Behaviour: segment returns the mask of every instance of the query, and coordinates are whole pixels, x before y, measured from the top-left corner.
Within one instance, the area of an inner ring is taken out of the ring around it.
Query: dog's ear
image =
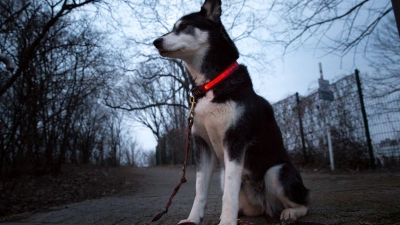
[[[213,20],[213,21],[218,23],[220,22],[221,10],[221,0],[205,0],[200,12],[201,14],[209,19]]]

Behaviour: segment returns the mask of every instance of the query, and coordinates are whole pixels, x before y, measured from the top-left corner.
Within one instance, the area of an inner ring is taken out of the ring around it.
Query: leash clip
[[[195,87],[190,90],[191,96],[193,96],[197,99],[200,98],[204,96],[206,91],[204,88],[204,86],[197,86],[199,87]]]
[[[194,107],[196,103],[195,98],[196,97],[192,96],[190,98],[190,106],[189,119],[193,120],[194,114]]]

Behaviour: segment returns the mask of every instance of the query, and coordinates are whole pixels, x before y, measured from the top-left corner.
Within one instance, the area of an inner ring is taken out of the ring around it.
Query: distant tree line
[[[71,13],[85,7],[93,7],[103,3],[95,0],[75,1],[40,1],[24,0],[18,1],[6,0],[0,2],[0,54],[15,65],[15,70],[11,70],[9,66],[0,62],[0,176],[4,179],[24,173],[39,173],[50,172],[57,174],[63,164],[67,163],[117,166],[123,163],[133,165],[139,150],[137,144],[132,137],[127,135],[123,125],[123,114],[104,105],[103,100],[108,89],[122,73],[114,63],[117,53],[107,45],[108,40],[106,34],[97,30],[82,10],[79,14]]]

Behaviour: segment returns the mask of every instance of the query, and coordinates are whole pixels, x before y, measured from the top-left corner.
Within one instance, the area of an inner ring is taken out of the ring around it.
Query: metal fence
[[[372,168],[376,165],[389,166],[397,166],[400,159],[400,92],[388,94],[377,97],[369,94],[368,85],[363,84],[357,87],[356,75],[354,74],[340,78],[331,85],[335,100],[331,102],[319,99],[317,89],[306,96],[293,95],[273,104],[277,121],[280,126],[286,147],[297,162],[306,163],[321,166],[329,165],[328,142],[328,130],[330,134],[336,168],[353,169],[359,169]],[[364,108],[360,101],[360,93],[361,89],[363,92]],[[362,112],[363,108],[367,114],[364,120]],[[371,141],[368,146],[368,135]]]

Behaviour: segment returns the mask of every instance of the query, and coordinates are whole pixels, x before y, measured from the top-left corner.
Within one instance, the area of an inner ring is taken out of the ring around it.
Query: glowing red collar
[[[234,63],[233,63],[225,70],[215,78],[209,82],[201,86],[198,86],[192,89],[191,88],[191,92],[195,98],[198,98],[203,96],[208,91],[217,84],[219,83],[233,73],[239,66],[239,65],[236,60]]]

